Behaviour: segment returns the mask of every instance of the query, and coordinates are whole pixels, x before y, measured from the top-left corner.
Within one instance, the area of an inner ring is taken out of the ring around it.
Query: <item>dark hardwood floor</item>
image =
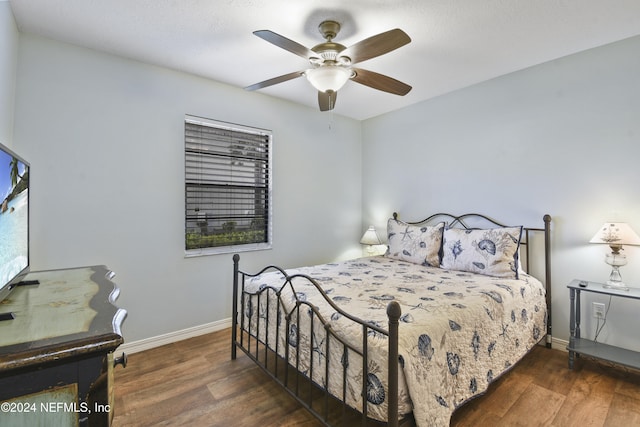
[[[115,371],[114,391],[115,395],[114,426],[252,426],[266,427],[295,426],[320,427],[319,423],[241,353],[236,361],[230,361],[230,329],[182,341],[131,355],[125,369],[118,367]],[[640,374],[582,359],[578,360],[573,371],[567,369],[567,352],[537,347],[508,373],[494,383],[486,394],[467,403],[454,414],[451,426],[550,426],[559,427],[640,426]]]

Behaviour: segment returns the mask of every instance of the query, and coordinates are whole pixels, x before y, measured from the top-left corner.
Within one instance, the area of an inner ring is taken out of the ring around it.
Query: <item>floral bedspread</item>
[[[536,278],[520,273],[520,279],[506,279],[423,266],[380,256],[288,270],[288,274],[305,274],[317,280],[334,303],[347,312],[374,325],[387,329],[386,307],[390,300],[396,300],[402,308],[399,330],[399,362],[401,367],[399,399],[399,414],[413,413],[418,427],[448,426],[454,410],[474,396],[485,391],[491,382],[521,359],[544,336],[546,329],[546,315],[545,288]],[[277,314],[276,292],[269,291],[270,298],[245,295],[245,329],[256,332],[274,348],[276,340],[275,328],[271,328],[268,339],[264,331],[267,317],[271,325],[291,311],[297,300],[310,303],[292,317],[287,330],[286,322],[280,322],[278,353],[284,356],[286,347],[301,347],[301,352],[289,351],[289,362],[339,397],[343,395],[342,370],[335,367],[345,367],[348,404],[361,409],[362,363],[340,344],[331,343],[326,351],[326,340],[333,340],[319,322],[312,323],[305,311],[314,305],[337,335],[350,340],[356,349],[362,349],[362,328],[340,314],[328,304],[312,284],[301,278],[296,278],[291,285],[283,286],[283,277],[278,271],[255,277],[247,283],[245,290],[249,292],[267,288],[281,291],[280,299],[284,312]],[[368,415],[379,420],[387,420],[387,336],[369,332],[368,345],[369,358],[367,384]],[[326,357],[336,360],[327,380],[324,370]]]

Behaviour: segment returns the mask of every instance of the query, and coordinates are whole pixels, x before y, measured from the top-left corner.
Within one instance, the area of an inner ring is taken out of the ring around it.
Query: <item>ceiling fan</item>
[[[348,47],[333,41],[340,30],[340,25],[337,21],[328,20],[322,22],[318,28],[325,41],[310,49],[298,43],[269,30],[260,30],[252,33],[257,36],[281,48],[307,59],[310,63],[311,67],[305,70],[293,72],[257,83],[245,88],[247,90],[256,90],[303,76],[318,90],[318,103],[321,111],[328,111],[334,108],[338,91],[349,79],[361,84],[375,89],[402,96],[407,94],[411,90],[411,86],[390,77],[375,72],[353,67],[354,64],[388,53],[410,42],[410,37],[403,31],[399,29],[394,29],[368,38]]]

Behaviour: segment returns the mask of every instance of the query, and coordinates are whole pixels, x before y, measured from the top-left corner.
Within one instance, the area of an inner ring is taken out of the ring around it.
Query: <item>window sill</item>
[[[257,243],[255,244],[249,244],[217,247],[185,250],[185,258],[226,254],[232,254],[242,252],[268,250],[272,249],[272,243]]]

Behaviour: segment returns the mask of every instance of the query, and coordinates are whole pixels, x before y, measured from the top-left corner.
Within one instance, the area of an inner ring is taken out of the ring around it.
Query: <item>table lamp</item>
[[[619,268],[627,264],[626,254],[620,253],[623,245],[640,245],[640,238],[631,228],[627,223],[605,223],[590,241],[590,243],[608,244],[612,252],[605,255],[605,262],[611,266],[612,270],[609,279],[604,286],[607,288],[622,290],[629,290],[629,288],[623,283]]]
[[[374,252],[373,246],[382,244],[376,231],[374,226],[370,226],[365,232],[363,236],[359,242],[364,245],[368,245],[367,249],[368,255],[372,255]]]

